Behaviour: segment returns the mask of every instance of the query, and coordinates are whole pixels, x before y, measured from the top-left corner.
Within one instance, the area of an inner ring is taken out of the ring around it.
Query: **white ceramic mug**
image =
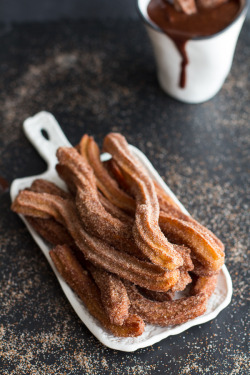
[[[157,74],[160,85],[165,92],[171,96],[181,101],[188,103],[199,103],[204,102],[212,98],[221,88],[230,70],[238,37],[247,13],[247,6],[248,0],[245,0],[245,4],[240,13],[231,24],[221,31],[213,35],[206,37],[193,38],[186,43],[186,50],[189,62],[186,68],[186,84],[184,88],[180,88],[179,85],[182,58],[174,43],[161,29],[150,20],[147,11],[147,7],[150,0],[138,0],[138,10],[144,21],[148,34],[153,46],[157,68]]]

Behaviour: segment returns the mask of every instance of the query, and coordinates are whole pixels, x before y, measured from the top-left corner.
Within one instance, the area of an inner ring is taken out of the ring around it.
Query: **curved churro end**
[[[162,326],[167,326],[181,324],[189,320],[201,315],[206,311],[207,301],[207,296],[203,293],[199,293],[194,296],[185,297],[178,300],[161,302],[149,300],[149,299],[144,297],[139,291],[136,286],[129,283],[125,281],[125,285],[130,299],[131,305],[131,311],[140,315],[145,321],[152,324],[156,324]]]
[[[81,139],[79,144],[78,146],[78,150],[79,152],[82,156],[87,162],[87,146],[90,139],[90,138],[86,133]]]
[[[142,318],[136,314],[131,314],[125,321],[123,325],[124,326],[119,326],[120,328],[119,333],[119,337],[136,337],[140,336],[144,332],[145,326],[145,324]]]
[[[110,200],[113,204],[129,213],[130,214],[134,214],[135,208],[135,203],[133,199],[124,191],[120,188],[116,180],[111,177],[101,161],[100,160],[100,153],[99,148],[93,137],[89,137],[86,147],[85,153],[85,157],[92,168],[94,172],[96,180],[96,184],[105,197]]]
[[[203,293],[208,297],[206,298],[210,298],[212,294],[213,294],[217,284],[218,275],[214,275],[210,276],[200,276],[196,277],[191,289],[191,294],[194,295],[198,294],[202,292]]]
[[[201,227],[197,228],[192,222],[186,222],[182,220],[178,219],[162,213],[159,220],[161,228],[165,235],[169,237],[175,241],[181,242],[185,245],[191,248],[194,253],[195,257],[209,270],[215,271],[219,271],[224,263],[225,254],[221,247],[214,242],[206,231],[203,231]]]
[[[23,215],[39,217],[40,218],[48,219],[51,217],[50,213],[37,209],[36,204],[34,206],[31,198],[30,200],[30,196],[32,196],[38,194],[27,190],[21,190],[18,195],[13,202],[11,206],[11,210],[15,212]],[[39,204],[40,204],[41,200],[39,200],[35,202]]]

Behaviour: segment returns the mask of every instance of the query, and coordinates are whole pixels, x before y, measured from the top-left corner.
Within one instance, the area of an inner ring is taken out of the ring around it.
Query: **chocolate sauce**
[[[7,180],[0,176],[0,193],[2,192],[6,192],[9,188],[9,184]]]
[[[177,37],[174,41],[174,42],[182,57],[181,66],[181,70],[179,82],[179,87],[181,88],[185,88],[186,84],[186,66],[188,65],[189,61],[186,51],[186,46],[187,40],[177,39]]]
[[[162,29],[172,40],[175,44],[182,57],[181,70],[179,85],[183,89],[186,84],[186,67],[188,63],[188,57],[186,51],[186,43],[192,38],[204,36],[209,36],[217,33],[229,25],[234,19],[242,8],[243,4],[242,0],[229,0],[223,4],[213,8],[204,8],[198,7],[198,12],[194,14],[188,15],[182,12],[176,11],[173,5],[166,0],[150,0],[147,10],[150,19]]]

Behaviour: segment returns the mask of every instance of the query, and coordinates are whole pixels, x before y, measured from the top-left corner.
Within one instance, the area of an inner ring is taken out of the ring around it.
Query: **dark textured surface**
[[[27,22],[34,21],[53,21],[67,18],[68,19],[90,18],[101,19],[109,17],[112,18],[137,18],[136,7],[136,0],[87,0],[45,0],[41,1],[27,0],[18,1],[20,0],[0,0],[0,22]]]
[[[22,121],[44,108],[54,114],[71,142],[76,143],[84,131],[93,134],[99,142],[108,131],[120,131],[148,156],[189,211],[218,235],[226,244],[226,263],[233,280],[234,292],[231,304],[211,322],[192,328],[180,335],[171,337],[151,347],[132,353],[122,353],[105,348],[90,333],[78,318],[64,296],[47,262],[18,217],[9,210],[10,200],[8,192],[0,194],[0,257],[1,277],[0,299],[1,307],[0,330],[0,374],[7,374],[166,374],[247,374],[249,363],[248,329],[249,321],[247,313],[248,281],[247,250],[249,246],[249,202],[246,197],[249,184],[250,55],[250,23],[245,24],[239,40],[231,73],[219,94],[210,102],[200,105],[184,105],[166,96],[157,86],[151,49],[141,24],[135,21],[113,23],[82,22],[16,26],[1,38],[0,67],[0,105],[1,109],[0,134],[0,174],[10,182],[15,178],[40,173],[45,169],[45,165],[22,133]]]
[[[10,22],[53,21],[67,18],[68,19],[76,19],[83,18],[87,19],[91,18],[100,19],[104,19],[108,17],[115,18],[130,18],[134,19],[138,17],[136,9],[137,0],[87,0],[45,0],[41,1],[27,0],[0,0],[0,22],[8,23]],[[248,10],[247,17],[250,18],[250,7]]]

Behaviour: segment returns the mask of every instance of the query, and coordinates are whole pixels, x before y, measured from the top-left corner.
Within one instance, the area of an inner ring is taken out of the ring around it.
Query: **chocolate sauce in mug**
[[[186,45],[187,41],[195,37],[208,36],[215,34],[229,25],[234,19],[242,8],[242,0],[228,0],[228,2],[213,8],[204,8],[198,7],[198,12],[194,14],[190,15],[175,10],[174,6],[170,4],[167,0],[150,0],[147,10],[150,19],[162,29],[172,40],[174,42],[182,57],[181,70],[179,85],[183,89],[186,84],[186,67],[189,61],[186,51]]]

